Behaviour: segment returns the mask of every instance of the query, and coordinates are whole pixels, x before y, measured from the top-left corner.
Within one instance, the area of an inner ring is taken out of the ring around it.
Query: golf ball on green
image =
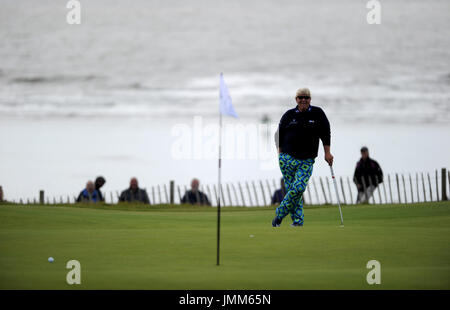
[[[49,257],[48,260],[50,263],[54,262],[54,258],[53,257]]]

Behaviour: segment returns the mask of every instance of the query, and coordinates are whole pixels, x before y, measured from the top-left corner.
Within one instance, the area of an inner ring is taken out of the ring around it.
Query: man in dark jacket
[[[146,204],[150,204],[150,202],[147,193],[145,189],[140,189],[138,186],[138,181],[134,176],[130,181],[130,187],[122,192],[119,198],[119,202],[141,202]]]
[[[185,203],[200,205],[211,205],[208,199],[207,195],[200,191],[199,190],[199,180],[194,178],[191,182],[191,190],[187,191],[180,202]]]
[[[314,162],[318,154],[319,140],[322,141],[325,157],[325,161],[331,166],[333,163],[333,156],[330,151],[330,141],[331,137],[330,124],[323,110],[319,107],[310,105],[311,101],[311,95],[310,90],[306,88],[302,88],[296,92],[295,99],[297,104],[295,108],[289,109],[281,118],[275,138],[279,155],[279,164],[286,186],[287,192],[279,206],[276,210],[276,215],[272,222],[272,227],[279,227],[284,217],[290,214],[293,222],[290,226],[299,227],[303,226],[304,215],[303,212],[303,195],[312,174]]]
[[[369,157],[369,152],[367,147],[361,147],[361,159],[357,162],[354,174],[353,180],[357,187],[358,192],[357,203],[367,203],[368,201],[379,184],[383,182],[383,174],[382,170],[380,166],[376,161]]]

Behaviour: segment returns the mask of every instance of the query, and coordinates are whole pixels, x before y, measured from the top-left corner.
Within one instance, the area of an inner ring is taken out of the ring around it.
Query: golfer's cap
[[[302,88],[298,89],[296,93],[296,97],[302,95],[311,96],[310,91],[308,88]]]
[[[363,146],[360,151],[363,152],[367,152],[368,150],[369,149],[365,146]]]

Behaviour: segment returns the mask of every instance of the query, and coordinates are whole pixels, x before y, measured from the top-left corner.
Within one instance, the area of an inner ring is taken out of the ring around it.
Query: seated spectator
[[[99,195],[99,198],[101,202],[105,202],[103,201],[105,200],[101,191],[100,190],[100,189],[106,182],[105,178],[101,176],[100,176],[96,178],[95,183],[95,188],[97,191]]]
[[[199,180],[195,178],[191,181],[191,190],[187,191],[183,197],[181,201],[183,203],[188,203],[194,205],[194,204],[199,205],[211,205],[208,199],[207,195],[200,191],[199,190]]]
[[[284,180],[282,177],[280,182],[281,188],[275,191],[272,198],[271,203],[273,205],[279,205],[282,201],[283,200],[286,193],[285,185]]]
[[[88,181],[85,189],[81,191],[76,201],[79,202],[99,202],[100,200],[100,198],[98,192],[95,188],[95,186],[93,182],[92,181]]]
[[[119,198],[119,202],[141,202],[146,204],[150,204],[150,202],[147,193],[145,189],[140,189],[138,186],[138,181],[134,176],[130,181],[130,187],[122,192]]]

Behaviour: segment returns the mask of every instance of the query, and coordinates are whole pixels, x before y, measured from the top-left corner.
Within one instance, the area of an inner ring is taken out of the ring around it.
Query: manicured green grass
[[[221,265],[216,267],[216,208],[176,206],[144,207],[139,205],[99,206],[36,206],[0,205],[0,289],[450,289],[450,202],[408,205],[347,206],[343,208],[345,227],[340,227],[338,207],[329,206],[305,208],[305,226],[301,228],[289,227],[291,220],[287,217],[280,228],[271,228],[274,208],[224,208],[222,214]],[[81,263],[81,285],[67,285],[66,280],[66,263],[73,258]],[[374,259],[381,263],[381,285],[367,285],[367,262]],[[51,256],[56,259],[52,264],[46,260]]]

